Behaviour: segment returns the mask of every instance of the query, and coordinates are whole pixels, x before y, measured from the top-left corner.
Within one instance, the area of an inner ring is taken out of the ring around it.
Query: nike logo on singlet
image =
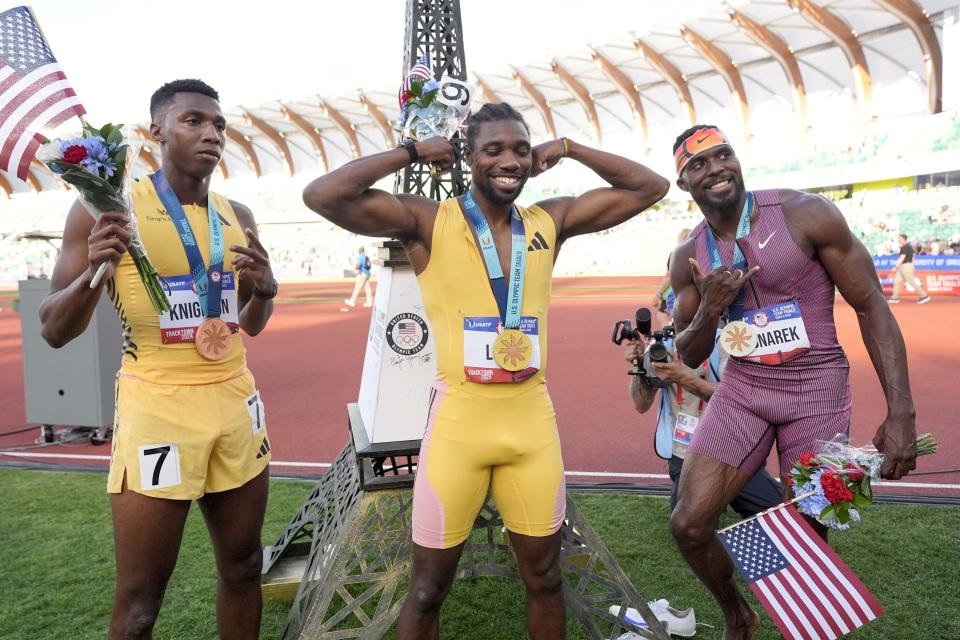
[[[767,244],[771,238],[775,235],[776,231],[776,230],[772,232],[771,232],[769,236],[763,241],[758,243],[758,248],[762,250]]]

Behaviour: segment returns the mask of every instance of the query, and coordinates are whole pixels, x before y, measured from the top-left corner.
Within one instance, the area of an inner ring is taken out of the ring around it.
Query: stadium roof
[[[939,38],[943,10],[957,5],[957,0],[729,0],[682,24],[655,26],[646,33],[625,33],[619,40],[587,44],[570,54],[503,68],[486,68],[467,54],[469,81],[481,90],[474,108],[485,102],[508,101],[524,113],[537,139],[573,135],[621,152],[626,144],[643,151],[669,144],[676,132],[699,120],[733,124],[733,137],[749,141],[757,132],[759,120],[790,129],[801,142],[813,125],[834,119],[835,102],[817,105],[812,95],[846,96],[854,129],[864,131],[872,118],[891,115],[887,100],[876,100],[877,88],[896,84],[902,114],[941,111],[942,59]],[[392,122],[398,115],[395,86],[350,97],[313,95],[294,100],[225,109],[229,124],[227,149],[220,169],[222,177],[325,171],[356,157],[396,146],[397,135]],[[0,187],[6,191],[62,189],[60,181],[35,161],[26,186],[0,172]],[[159,161],[159,148],[147,141],[141,153],[141,170],[155,170]],[[148,140],[146,123],[133,127],[136,134]],[[914,88],[912,93],[901,89],[906,78]]]

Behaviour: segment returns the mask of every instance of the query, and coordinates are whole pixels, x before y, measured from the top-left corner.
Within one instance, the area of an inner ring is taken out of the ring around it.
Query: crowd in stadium
[[[855,233],[873,255],[893,255],[898,253],[897,235],[905,233],[918,255],[960,255],[960,185],[916,190],[864,191],[836,202]],[[700,214],[691,202],[665,201],[657,207],[613,230],[574,239],[558,260],[556,275],[611,274],[660,274],[669,250],[662,238],[675,238],[681,229],[693,227],[700,219]],[[270,252],[277,275],[284,278],[319,278],[342,277],[349,268],[353,251],[368,241],[322,220],[271,224],[271,211],[263,211],[260,233],[265,246]],[[57,256],[57,248],[46,241],[18,240],[19,233],[9,232],[0,242],[0,283],[13,283],[21,279],[49,277]]]

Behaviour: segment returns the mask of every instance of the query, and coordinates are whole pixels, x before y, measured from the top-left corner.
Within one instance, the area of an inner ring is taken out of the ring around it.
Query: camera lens
[[[666,362],[668,358],[668,349],[662,342],[656,342],[649,347],[650,360],[656,362]]]

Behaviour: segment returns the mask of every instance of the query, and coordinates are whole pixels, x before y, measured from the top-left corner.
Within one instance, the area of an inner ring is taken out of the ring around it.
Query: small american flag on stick
[[[86,112],[61,69],[29,7],[21,6],[0,13],[0,169],[23,180],[27,178],[29,166],[44,138],[36,131],[44,126],[55,127],[73,116],[83,116]]]
[[[413,83],[416,79],[429,80],[433,77],[430,66],[429,54],[425,53],[409,71],[404,79],[401,89],[403,91],[409,91]]]
[[[786,640],[835,640],[883,614],[883,609],[865,586],[830,547],[818,536],[793,507],[788,505],[774,508],[719,532],[720,540],[737,569],[761,602]]]

